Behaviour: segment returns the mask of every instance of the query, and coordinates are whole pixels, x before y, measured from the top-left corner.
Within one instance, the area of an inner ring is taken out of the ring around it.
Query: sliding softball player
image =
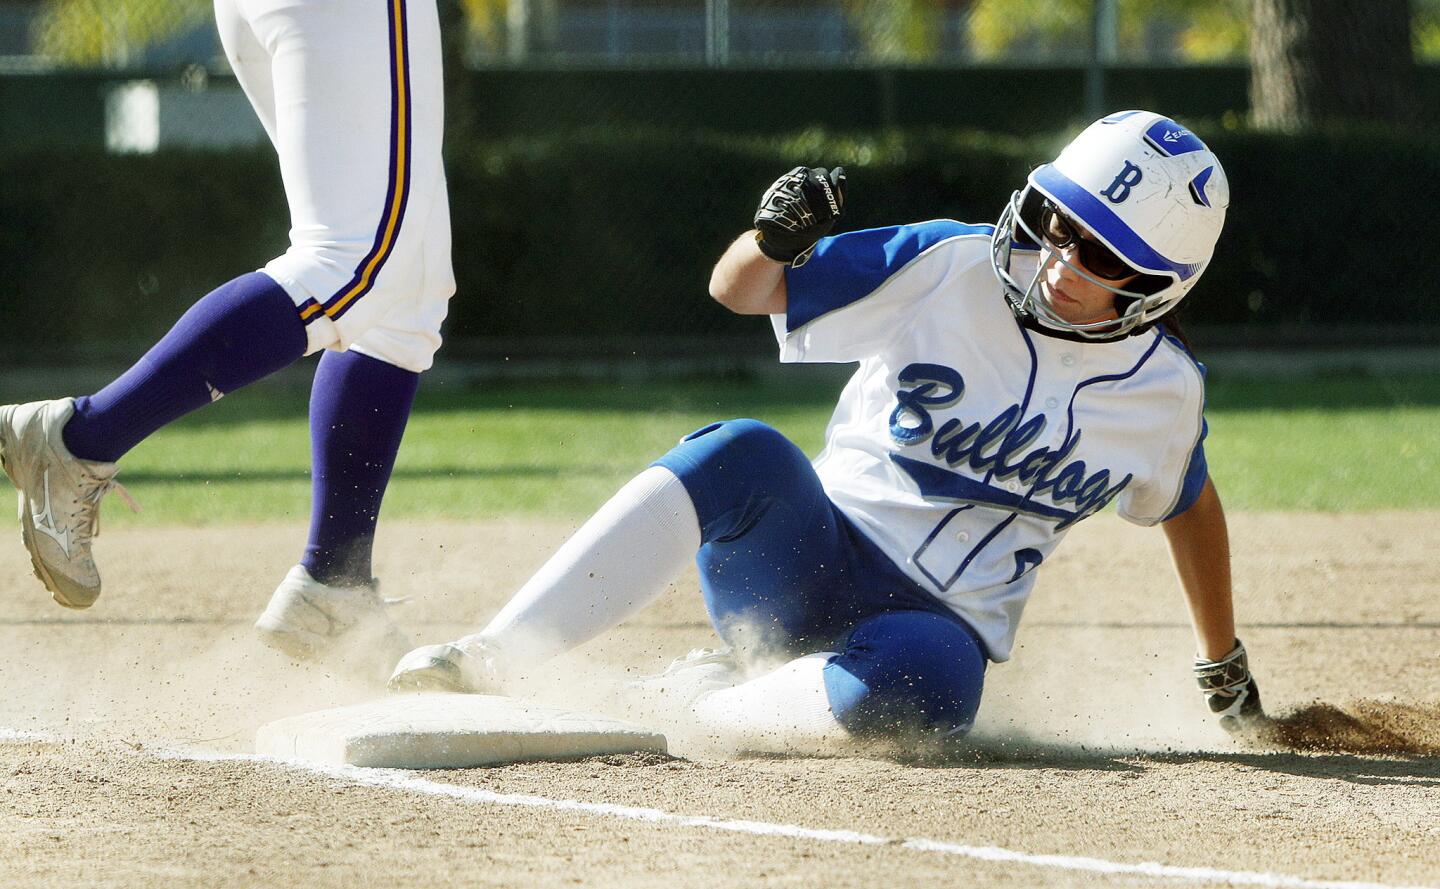
[[[1164,322],[1198,280],[1212,256],[1229,200],[1221,163],[1195,135],[1161,115],[1131,110],[1097,121],[1017,191],[994,227],[939,220],[825,237],[843,208],[845,179],[839,170],[796,168],[767,191],[750,232],[733,244],[714,269],[710,293],[733,311],[771,315],[783,362],[859,362],[832,416],[823,451],[813,462],[777,431],[755,420],[728,420],[699,428],[621,490],[560,549],[479,634],[410,652],[397,666],[391,688],[496,691],[528,666],[589,640],[647,605],[696,557],[709,616],[731,653],[680,660],[658,683],[681,695],[701,728],[738,735],[759,750],[854,736],[943,737],[964,734],[977,716],[987,663],[1008,660],[1035,575],[1072,527],[1113,502],[1126,520],[1164,528],[1193,618],[1198,651],[1194,670],[1211,708],[1229,726],[1260,715],[1259,695],[1233,624],[1226,522],[1204,458],[1203,371]],[[758,673],[746,666],[776,656],[786,663]]]
[[[94,395],[0,408],[0,452],[5,470],[20,492],[22,534],[36,573],[61,605],[88,608],[102,591],[92,552],[101,498],[116,486],[117,462],[133,447],[167,423],[308,356],[322,350],[311,398],[314,494],[312,527],[303,558],[280,586],[257,627],[269,643],[297,655],[313,653],[362,624],[391,647],[406,645],[384,616],[369,564],[375,524],[419,379],[440,345],[439,328],[453,289],[448,210],[441,154],[443,100],[439,25],[434,0],[380,0],[370,3],[336,3],[325,0],[215,0],[216,21],[228,59],[276,150],[290,212],[290,247],[261,270],[237,277],[200,299],[138,363]]]

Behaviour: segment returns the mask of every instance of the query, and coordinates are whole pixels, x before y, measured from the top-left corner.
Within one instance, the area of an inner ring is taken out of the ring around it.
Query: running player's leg
[[[73,417],[64,425],[64,443],[75,457],[84,460],[112,464],[154,431],[185,414],[294,362],[306,352],[309,342],[291,296],[269,276],[253,272],[226,283],[198,301],[138,363],[98,393],[76,399]],[[251,104],[272,142],[280,146],[272,55],[249,20],[246,0],[215,0],[216,24],[228,59]]]
[[[312,509],[309,539],[301,563],[316,582],[333,587],[358,587],[372,583],[371,553],[381,502],[391,475],[420,375],[357,352],[325,352],[319,363],[312,388],[310,411],[312,454]]]
[[[246,0],[213,0],[216,24],[222,47],[232,71],[273,146],[278,146],[277,119],[270,53],[261,42],[238,6]]]
[[[416,272],[425,265],[426,226],[444,182],[440,163],[441,103],[438,24],[433,5],[398,1],[357,8],[332,3],[226,0],[217,7],[227,43],[279,153],[292,219],[292,247],[262,272],[239,277],[201,299],[135,367],[93,397],[0,410],[0,446],[9,473],[39,518],[24,531],[38,573],[62,603],[82,608],[98,595],[100,584],[89,549],[100,495],[112,486],[113,461],[164,424],[324,347],[347,348],[414,292]],[[264,57],[270,64],[268,88],[256,60]]]
[[[348,669],[384,679],[396,659],[411,647],[409,639],[391,622],[372,571],[371,556],[380,506],[393,469],[420,375],[352,349],[346,352],[324,351],[316,369],[310,403],[312,466],[312,512],[309,536],[301,561],[283,578],[255,625],[262,642],[292,657],[305,660],[337,653],[349,662]]]
[[[439,40],[433,5],[394,2],[353,9],[326,2],[279,3],[274,0],[224,0],[216,6],[227,51],[276,146],[291,213],[291,247],[262,272],[241,276],[203,298],[135,367],[94,397],[79,399],[63,437],[78,458],[112,463],[150,433],[188,412],[294,362],[300,355],[328,346],[347,347],[404,303],[435,298],[420,287],[427,227],[444,180],[440,164],[441,113]],[[448,218],[441,236],[448,242]]]
[[[432,207],[420,268],[411,298],[398,301],[385,321],[363,334],[348,352],[327,351],[322,357],[312,388],[310,413],[313,471],[312,515],[308,542],[301,563],[312,579],[325,586],[352,587],[371,583],[371,554],[380,509],[422,372],[428,369],[440,344],[439,330],[454,283],[450,265],[448,207],[443,188]]]
[[[74,412],[62,431],[65,445],[79,460],[114,463],[141,441],[170,422],[291,364],[304,355],[305,331],[287,294],[264,273],[251,273],[226,283],[199,300],[139,362],[94,395],[80,397],[74,401]]]
[[[349,349],[381,324],[416,331],[427,321],[429,335],[438,347],[438,327],[433,309],[438,302],[440,318],[453,286],[446,255],[440,268],[430,268],[433,244],[449,244],[448,214],[441,212],[445,185],[442,165],[443,99],[438,18],[433,0],[395,0],[359,5],[306,0],[242,0],[266,45],[271,47],[277,111],[277,145],[291,217],[290,247],[263,269],[289,292],[306,325],[311,348]],[[429,366],[433,349],[427,355],[397,357],[390,362],[417,372]]]
[[[267,266],[302,308],[314,343],[347,353],[324,356],[313,386],[311,420],[314,489],[310,537],[302,565],[319,585],[344,587],[370,584],[370,551],[379,510],[421,374],[432,365],[447,302],[455,288],[449,260],[449,220],[440,155],[443,104],[438,20],[433,2],[388,2],[360,8],[330,3],[309,3],[282,34],[296,33],[305,40],[302,49],[276,52],[275,68],[280,94],[280,133],[294,227],[291,249]],[[346,136],[320,145],[292,135],[303,129]]]
[[[103,390],[88,397],[0,407],[0,452],[4,468],[22,496],[22,536],[37,575],[62,606],[85,608],[100,594],[101,580],[91,554],[91,537],[96,533],[100,498],[115,486],[116,460],[158,427],[299,358],[308,342],[293,300],[274,280],[260,273],[234,279],[200,300],[137,364]],[[268,54],[231,0],[216,0],[217,24],[234,68],[267,132],[275,139],[275,109]]]
[[[332,3],[275,4],[274,0],[250,0],[271,12],[260,18],[272,31],[280,150],[293,222],[291,247],[264,270],[285,286],[306,324],[312,348],[324,347],[342,354],[326,355],[316,377],[311,415],[314,492],[311,531],[304,558],[283,581],[256,625],[265,642],[295,656],[320,655],[364,626],[383,639],[371,653],[392,663],[409,645],[386,616],[369,568],[375,525],[421,373],[431,367],[454,282],[450,264],[449,216],[440,152],[443,115],[438,20],[433,2],[392,0],[364,8]],[[345,134],[316,144],[307,133]]]
[[[197,302],[164,337],[131,368],[96,394],[75,399],[72,415],[66,402],[62,441],[69,454],[85,462],[113,463],[159,427],[299,358],[306,349],[306,336],[293,300],[272,278],[253,272],[226,283]],[[217,27],[230,63],[272,141],[276,139],[275,98],[270,56],[236,3],[244,0],[216,0]]]

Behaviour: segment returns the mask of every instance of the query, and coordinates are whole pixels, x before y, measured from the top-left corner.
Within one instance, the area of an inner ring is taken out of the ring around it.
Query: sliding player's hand
[[[790,264],[813,248],[817,241],[831,231],[842,212],[846,179],[843,168],[797,167],[774,182],[763,196],[754,219],[759,249],[768,257],[776,261]]]

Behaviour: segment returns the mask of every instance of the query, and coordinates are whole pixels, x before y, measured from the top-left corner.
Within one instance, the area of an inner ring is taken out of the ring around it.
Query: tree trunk
[[[1419,106],[1410,32],[1410,0],[1252,0],[1250,39],[1252,115],[1257,127],[1290,131],[1322,123],[1345,121],[1385,122],[1408,125],[1414,123]]]

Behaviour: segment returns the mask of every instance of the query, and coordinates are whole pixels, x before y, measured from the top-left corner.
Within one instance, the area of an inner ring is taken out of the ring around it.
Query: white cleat
[[[468,637],[454,642],[422,646],[406,654],[396,666],[388,682],[389,691],[399,693],[422,692],[446,692],[480,694],[503,694],[494,648],[477,638]]]
[[[732,687],[744,679],[743,671],[729,649],[695,649],[682,658],[674,660],[666,670],[659,674],[627,682],[619,689],[627,705],[644,713],[682,713],[704,694]]]
[[[101,579],[92,555],[92,539],[99,534],[100,501],[109,491],[118,491],[133,511],[138,508],[115,479],[117,464],[86,461],[72,455],[64,444],[61,432],[74,413],[74,400],[68,399],[0,406],[0,464],[19,492],[19,514],[24,545],[30,554],[35,573],[61,606],[78,609],[90,607],[101,593]]]
[[[264,644],[298,660],[316,659],[335,653],[345,656],[361,656],[387,665],[410,647],[410,642],[386,614],[387,601],[380,597],[376,580],[362,587],[334,587],[316,581],[303,565],[295,565],[276,589],[267,607],[254,625]]]

